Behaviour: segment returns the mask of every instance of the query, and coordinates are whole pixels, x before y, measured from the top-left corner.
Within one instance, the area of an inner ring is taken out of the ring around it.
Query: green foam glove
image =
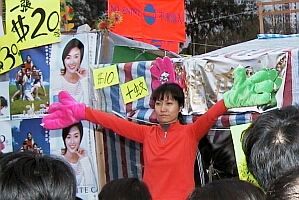
[[[244,67],[240,66],[234,70],[233,77],[234,81],[233,86],[230,90],[224,93],[223,97],[224,103],[227,108],[232,108],[252,106],[258,106],[268,104],[272,102],[276,102],[275,96],[275,92],[279,89],[282,81],[278,78],[278,72],[275,70],[265,68],[259,71],[248,78],[246,76],[246,71]]]
[[[270,102],[266,104],[259,106],[257,107],[260,109],[264,111],[266,110],[274,107],[277,106],[277,101],[275,97],[276,93],[281,85],[282,83],[282,79],[281,77],[277,77],[274,81],[275,85],[276,86],[271,94],[271,98],[272,97]]]

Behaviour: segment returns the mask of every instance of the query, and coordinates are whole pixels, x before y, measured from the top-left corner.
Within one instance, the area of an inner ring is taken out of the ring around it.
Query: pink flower
[[[162,60],[162,58],[156,58],[155,62],[152,63],[154,64],[150,67],[150,71],[153,77],[154,77],[157,79],[152,81],[152,89],[154,90],[159,86],[167,82],[177,82],[175,79],[175,73],[173,65],[169,57],[165,56]]]

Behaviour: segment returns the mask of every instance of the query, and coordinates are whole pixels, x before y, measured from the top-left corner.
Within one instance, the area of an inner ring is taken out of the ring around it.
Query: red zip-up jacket
[[[143,180],[148,186],[152,196],[153,200],[185,200],[194,188],[195,187],[194,178],[194,165],[196,158],[196,152],[199,140],[208,132],[212,125],[214,125],[219,117],[227,111],[227,110],[222,99],[211,107],[206,113],[201,116],[193,123],[185,125],[180,124],[178,121],[170,125],[168,130],[164,131],[160,125],[153,125],[151,126],[134,123],[105,112],[97,110],[93,110],[87,107],[85,111],[86,119],[91,122],[102,125],[104,127],[112,130],[116,133],[130,139],[143,144],[144,170]]]

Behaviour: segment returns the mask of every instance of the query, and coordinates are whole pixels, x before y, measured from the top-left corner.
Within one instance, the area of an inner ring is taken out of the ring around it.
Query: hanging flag
[[[125,0],[121,1],[115,0],[108,0],[108,12],[110,17],[115,20],[115,26],[112,30],[112,32],[128,37],[137,38],[155,39],[160,40],[180,42],[185,42],[185,32],[184,9],[184,1],[180,0],[153,0],[149,1],[143,0]]]

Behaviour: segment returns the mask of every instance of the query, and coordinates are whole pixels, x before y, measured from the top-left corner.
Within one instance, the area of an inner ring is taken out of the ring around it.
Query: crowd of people
[[[42,70],[38,69],[36,65],[34,65],[32,59],[30,55],[27,55],[26,60],[21,66],[20,70],[17,71],[15,78],[16,91],[14,93],[11,98],[11,102],[13,102],[17,99],[28,100],[28,101],[41,100],[39,96],[39,87],[41,87],[43,91],[44,96],[48,96],[44,85]]]
[[[152,200],[188,200],[203,199],[207,200],[230,199],[247,199],[251,200],[284,198],[284,194],[291,196],[297,179],[294,179],[290,173],[299,163],[296,156],[299,149],[297,131],[299,127],[299,106],[289,106],[269,111],[257,118],[243,133],[242,144],[249,170],[256,179],[259,186],[235,178],[218,180],[201,187],[196,187],[194,180],[194,168],[198,143],[222,115],[230,108],[263,105],[273,101],[275,91],[281,85],[276,85],[277,70],[262,70],[247,78],[245,68],[239,67],[234,70],[234,86],[223,95],[223,99],[219,101],[193,123],[186,124],[181,113],[184,106],[185,96],[183,89],[176,83],[164,83],[154,90],[151,97],[153,102],[158,124],[150,126],[135,123],[106,112],[92,109],[83,103],[78,103],[67,91],[61,91],[58,95],[58,101],[50,105],[49,114],[42,119],[43,127],[50,130],[57,129],[63,129],[62,135],[66,148],[63,153],[64,159],[47,156],[41,156],[28,151],[4,154],[0,158],[0,188],[2,192],[0,199],[25,199],[23,195],[28,199],[76,199],[74,188],[78,184],[77,177],[69,161],[76,162],[85,152],[78,152],[82,136],[80,125],[81,120],[86,120],[112,130],[122,136],[143,144],[143,151],[144,167],[142,181],[135,178],[127,178],[109,181],[100,191],[98,198],[102,200],[118,199],[133,200],[137,199]],[[68,140],[77,140],[76,145],[72,144],[72,149],[68,149]],[[18,181],[6,177],[11,174],[15,177],[19,177]],[[287,181],[293,181],[294,185],[285,185]],[[34,183],[26,182],[29,176]],[[30,187],[26,192],[24,186]],[[43,184],[38,189],[37,184]],[[32,136],[28,135],[32,143]],[[278,190],[282,185],[284,189]],[[65,170],[53,170],[62,168]],[[56,189],[59,184],[60,189]]]
[[[34,152],[41,155],[43,152],[43,151],[34,140],[31,132],[29,132],[27,133],[27,137],[23,142],[22,146],[19,150],[19,152],[25,152],[29,151]]]

